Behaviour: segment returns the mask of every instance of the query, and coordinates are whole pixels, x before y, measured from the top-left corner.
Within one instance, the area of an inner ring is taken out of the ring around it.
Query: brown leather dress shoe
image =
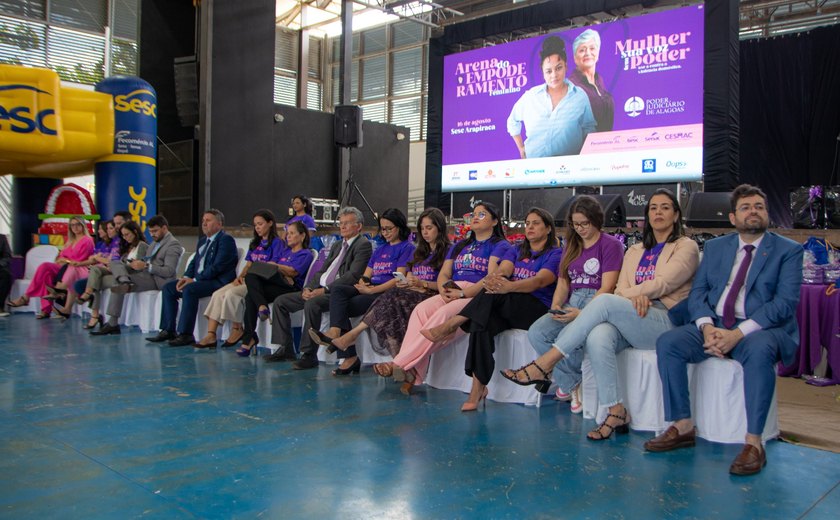
[[[664,452],[682,448],[695,446],[696,428],[692,428],[688,433],[681,435],[676,427],[670,426],[664,433],[646,442],[644,445],[645,450],[653,452]]]
[[[760,472],[762,468],[766,465],[766,456],[764,448],[759,449],[750,444],[745,444],[743,449],[734,460],[730,467],[730,473],[736,475],[752,475]]]

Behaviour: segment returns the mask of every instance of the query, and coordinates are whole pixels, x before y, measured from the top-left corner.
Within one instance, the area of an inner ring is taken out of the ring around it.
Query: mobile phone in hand
[[[362,282],[368,285],[372,284],[371,283],[371,278],[367,276],[361,276],[360,278]]]
[[[460,290],[460,288],[453,280],[449,280],[442,285],[446,289],[456,290]]]
[[[550,314],[557,315],[564,315],[568,313],[568,311],[561,309],[551,309],[548,311]]]
[[[392,273],[393,277],[397,279],[398,281],[403,283],[407,283],[407,279],[403,273],[396,271]]]

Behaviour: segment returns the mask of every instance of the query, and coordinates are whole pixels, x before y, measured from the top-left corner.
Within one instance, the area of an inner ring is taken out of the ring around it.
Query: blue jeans
[[[566,324],[553,319],[551,314],[547,313],[532,324],[528,331],[528,337],[531,344],[540,356],[551,349],[556,339]],[[554,368],[553,373],[555,382],[564,390],[568,392],[579,384],[582,378],[581,371],[581,365],[583,358],[583,351],[579,351],[563,358]],[[597,289],[578,289],[572,293],[569,299],[569,306],[582,310],[592,299]]]
[[[629,299],[611,294],[603,294],[591,301],[581,312],[576,319],[563,329],[554,341],[554,347],[571,359],[575,359],[584,348],[588,354],[597,385],[600,406],[611,406],[622,402],[618,394],[616,354],[629,346],[640,349],[653,350],[660,335],[672,329],[673,325],[665,308],[659,304],[649,308],[644,318],[640,317]]]

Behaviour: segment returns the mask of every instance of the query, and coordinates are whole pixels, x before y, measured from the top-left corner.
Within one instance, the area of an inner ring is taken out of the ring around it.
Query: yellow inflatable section
[[[0,175],[11,174],[17,176],[59,178],[72,176],[91,171],[96,159],[113,153],[114,141],[114,114],[113,97],[109,94],[61,86],[58,75],[52,70],[0,64]]]

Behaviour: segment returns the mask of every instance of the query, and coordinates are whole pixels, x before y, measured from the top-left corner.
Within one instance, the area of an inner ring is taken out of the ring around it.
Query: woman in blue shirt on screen
[[[587,135],[595,130],[596,123],[587,94],[583,90],[566,79],[567,63],[567,56],[564,42],[556,36],[548,36],[542,43],[540,54],[540,61],[545,83],[527,90],[515,104],[507,120],[507,130],[515,142],[521,158],[578,155]],[[522,126],[524,122],[528,138],[522,139]]]

